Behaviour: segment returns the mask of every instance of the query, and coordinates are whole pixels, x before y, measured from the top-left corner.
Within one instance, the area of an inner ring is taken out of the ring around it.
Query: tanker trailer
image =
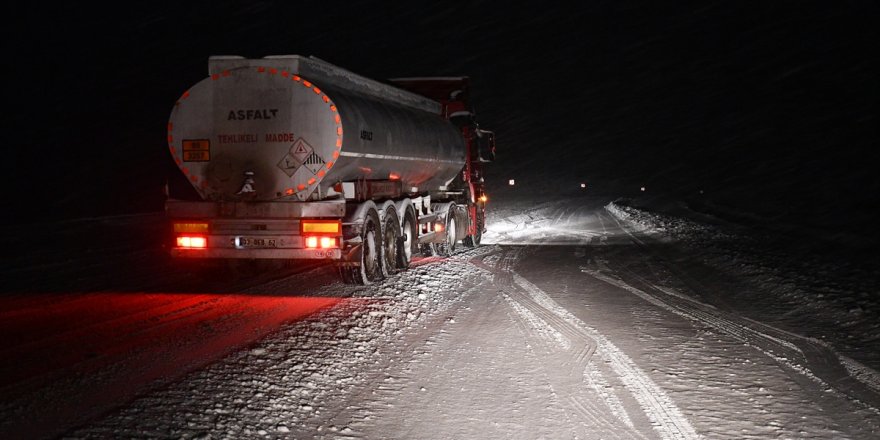
[[[344,282],[367,284],[406,268],[419,251],[450,255],[459,243],[476,247],[484,230],[485,197],[481,165],[494,157],[494,133],[478,127],[467,99],[468,77],[398,79],[394,86],[365,78],[313,57],[288,55],[251,59],[235,56],[216,56],[209,58],[209,76],[183,93],[174,106],[168,125],[168,145],[172,158],[190,187],[187,192],[170,187],[165,206],[173,234],[170,252],[173,258],[241,261],[246,260],[326,260],[337,265]]]

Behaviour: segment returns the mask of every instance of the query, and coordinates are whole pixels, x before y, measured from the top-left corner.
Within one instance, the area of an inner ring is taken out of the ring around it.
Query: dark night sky
[[[313,55],[376,80],[398,76],[470,75],[479,121],[498,134],[499,159],[494,168],[496,182],[513,176],[544,192],[582,180],[623,194],[643,184],[666,197],[690,199],[704,189],[704,201],[738,207],[768,218],[861,232],[874,226],[866,211],[876,205],[880,185],[873,172],[878,162],[878,5],[874,2],[768,2],[764,1],[634,2],[614,0],[564,7],[541,2],[511,8],[502,2],[442,2],[428,8],[417,1],[390,6],[363,2],[185,2],[172,6],[118,4],[108,9],[36,4],[12,6],[5,15],[12,25],[3,28],[6,86],[5,149],[12,159],[3,162],[5,201],[18,222],[40,217],[62,218],[161,210],[161,187],[170,168],[163,133],[173,103],[183,90],[205,77],[209,54],[235,54],[253,57],[275,54]]]

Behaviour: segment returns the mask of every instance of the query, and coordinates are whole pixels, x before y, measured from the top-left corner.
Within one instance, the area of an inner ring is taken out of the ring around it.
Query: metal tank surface
[[[355,74],[317,59],[291,55],[251,59],[230,56],[212,57],[209,62],[209,76],[184,93],[175,104],[168,126],[169,149],[177,165],[203,199],[217,201],[292,201],[319,200],[330,193],[335,182],[365,179],[400,179],[405,190],[432,191],[449,184],[465,165],[465,144],[458,130],[440,114],[440,104],[426,98]]]

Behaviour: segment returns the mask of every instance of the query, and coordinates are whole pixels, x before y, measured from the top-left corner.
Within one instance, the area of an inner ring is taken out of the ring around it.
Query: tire
[[[466,236],[462,241],[465,247],[473,248],[479,246],[481,242],[482,235],[484,224],[481,212],[478,209],[477,213],[476,226],[476,234]]]
[[[382,279],[381,258],[382,229],[380,225],[377,212],[371,208],[365,215],[360,236],[361,238],[361,248],[359,266],[340,266],[340,274],[346,284],[368,285]]]
[[[381,257],[381,270],[384,277],[390,276],[394,274],[399,270],[398,263],[400,247],[398,242],[401,235],[401,229],[397,213],[394,207],[389,207],[385,213],[382,228],[382,237],[380,259]]]
[[[456,226],[454,210],[455,210],[455,205],[450,204],[447,214],[446,227],[446,238],[444,242],[436,244],[437,253],[441,256],[450,256],[455,252],[457,240],[456,239]]]
[[[419,252],[419,247],[417,243],[418,239],[418,225],[415,220],[415,217],[411,210],[408,210],[404,217],[402,229],[402,235],[403,239],[400,248],[398,252],[397,265],[399,269],[407,269],[412,259],[412,256]]]

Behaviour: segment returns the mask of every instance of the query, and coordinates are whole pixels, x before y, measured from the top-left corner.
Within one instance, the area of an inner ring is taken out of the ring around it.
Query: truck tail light
[[[305,239],[305,247],[309,249],[315,249],[319,247],[323,249],[334,248],[338,247],[336,237],[330,237],[324,236],[320,237],[314,236],[306,236]]]
[[[444,225],[438,222],[434,224],[434,231],[437,232],[442,232],[444,228]]]
[[[179,223],[173,223],[173,229],[175,233],[198,233],[207,234],[209,230],[209,224],[205,222],[183,222]]]
[[[301,231],[302,235],[313,234],[324,235],[324,234],[337,236],[341,234],[341,220],[301,220]]]
[[[177,246],[181,248],[199,249],[203,249],[207,247],[207,242],[206,237],[200,236],[179,236],[176,238]]]

